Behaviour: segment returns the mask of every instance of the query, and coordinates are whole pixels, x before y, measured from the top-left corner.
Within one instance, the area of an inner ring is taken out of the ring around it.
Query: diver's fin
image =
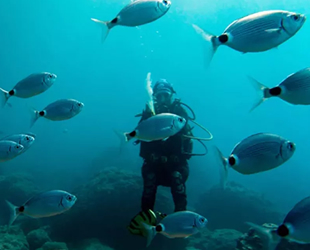
[[[274,229],[269,229],[255,224],[250,222],[246,222],[246,224],[255,229],[256,232],[263,235],[267,238],[267,243],[265,240],[264,244],[265,244],[267,249],[270,250],[274,250],[278,247],[277,246],[281,239],[281,237],[279,237]]]
[[[252,77],[251,76],[247,76],[248,78],[251,82],[254,87],[255,88],[258,95],[258,97],[254,104],[250,110],[250,112],[254,110],[256,108],[268,98],[268,97],[270,97],[265,95],[265,91],[266,89],[268,90],[269,88],[262,84]]]
[[[220,172],[220,182],[221,186],[225,189],[227,183],[228,175],[228,164],[227,159],[222,153],[219,149],[219,148],[215,146],[216,153],[218,154],[218,159],[220,159],[221,163],[221,164],[223,168],[219,168]]]
[[[192,26],[197,33],[202,36],[203,39],[210,43],[211,43],[212,46],[210,50],[207,54],[205,58],[205,66],[208,67],[210,63],[211,62],[214,55],[217,50],[218,46],[219,48],[220,43],[217,42],[216,37],[216,36],[210,33],[205,31],[198,26],[194,24],[192,24]]]

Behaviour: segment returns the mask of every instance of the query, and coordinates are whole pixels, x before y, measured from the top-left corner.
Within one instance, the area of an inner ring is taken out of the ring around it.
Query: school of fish
[[[292,12],[288,10],[266,10],[245,16],[231,22],[221,34],[215,35],[202,29],[197,24],[192,24],[193,29],[205,40],[209,42],[210,50],[207,56],[209,64],[218,48],[223,45],[242,53],[257,53],[270,50],[281,45],[297,34],[307,19],[304,14]],[[218,157],[224,172],[224,183],[227,179],[227,174],[230,168],[244,175],[248,175],[271,170],[280,166],[291,159],[296,149],[295,143],[279,135],[266,133],[258,133],[250,136],[238,142],[227,157],[217,148]],[[107,21],[91,18],[101,29],[101,42],[105,41],[112,28],[119,26],[135,27],[145,25],[165,16],[173,4],[167,0],[136,0],[125,6],[118,13],[113,20]],[[252,111],[268,98],[277,97],[291,104],[298,105],[310,105],[310,66],[288,76],[280,84],[270,88],[248,75],[249,80],[257,91],[258,99],[251,109]],[[281,237],[303,243],[310,243],[310,196],[297,203],[288,213],[282,224],[275,230],[266,229],[250,222],[248,224],[268,236],[270,249],[274,249]],[[65,191],[59,190],[52,190],[32,197],[22,205],[16,206],[7,201],[8,205],[11,209],[11,215],[9,219],[10,226],[21,213],[33,218],[48,217],[63,213],[71,209],[77,200],[75,196]],[[157,233],[170,238],[186,238],[206,227],[208,220],[204,217],[191,211],[175,212],[167,216],[156,226],[151,226],[145,223],[143,224],[147,239],[147,247],[151,242]],[[165,140],[182,130],[187,121],[182,117],[168,113],[156,114],[137,125],[136,129],[123,134],[125,142],[134,139],[148,142],[158,140]],[[0,89],[0,98],[2,106],[11,105],[8,101],[13,97],[20,98],[29,98],[42,94],[52,87],[57,79],[57,75],[49,72],[41,72],[31,74],[18,82],[9,90]],[[83,110],[84,104],[76,99],[59,99],[40,109],[31,111],[30,129],[40,117],[54,121],[61,121],[73,118]],[[12,160],[22,154],[32,146],[36,139],[36,135],[32,133],[18,133],[3,137],[0,141],[0,163]]]

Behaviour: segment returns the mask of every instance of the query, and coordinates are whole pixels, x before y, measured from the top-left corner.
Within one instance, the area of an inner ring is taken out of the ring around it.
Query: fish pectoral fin
[[[166,141],[169,137],[162,139],[162,141]]]
[[[171,130],[173,126],[169,126],[169,127],[162,128],[160,131],[162,132]]]
[[[278,32],[278,33],[282,31],[282,28],[278,27],[280,28],[270,29],[264,30],[269,33],[273,33]]]

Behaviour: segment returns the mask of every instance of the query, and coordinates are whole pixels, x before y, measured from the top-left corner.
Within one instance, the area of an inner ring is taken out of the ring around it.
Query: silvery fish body
[[[231,167],[238,172],[244,174],[253,174],[269,170],[275,168],[279,166],[291,158],[295,151],[296,145],[292,142],[277,135],[266,133],[259,133],[248,137],[240,142],[235,146],[226,162]]]
[[[19,214],[24,214],[30,217],[35,218],[51,217],[65,212],[69,210],[75,203],[77,199],[75,196],[65,191],[59,190],[54,190],[46,192],[34,196],[27,201],[22,206],[18,207],[14,205],[7,201],[8,204],[11,209],[10,225],[12,224]]]
[[[277,246],[280,242],[281,238],[285,238],[289,240],[297,242],[301,244],[306,244],[310,243],[310,197],[306,197],[295,205],[292,209],[287,215],[282,224],[272,229],[270,229],[248,222],[246,223],[258,231],[267,236],[268,242],[268,249],[278,249]]]
[[[25,134],[12,134],[14,135],[10,135],[3,138],[0,140],[4,140],[13,141],[23,146],[24,148],[21,152],[23,153],[32,146],[35,140],[36,139],[32,136]]]
[[[233,22],[227,27],[221,35],[217,36],[207,32],[193,23],[193,27],[197,33],[201,35],[206,40],[211,43],[212,47],[208,56],[208,64],[212,59],[214,54],[219,46],[224,45],[243,53],[254,52],[263,52],[277,47],[295,35],[301,28],[306,20],[306,16],[305,15],[293,12],[281,10],[271,10],[267,11],[263,11],[248,15]]]
[[[194,234],[198,233],[201,229],[206,227],[208,220],[204,217],[194,212],[188,211],[180,211],[166,216],[159,224],[155,226],[151,226],[145,223],[142,223],[145,233],[147,237],[147,245],[148,247],[158,232],[169,238],[186,238]]]
[[[39,73],[36,73],[32,74],[18,82],[10,91],[7,91],[0,88],[0,91],[4,94],[4,98],[3,105],[5,105],[5,104],[10,97],[15,96],[21,98],[29,98],[35,96],[44,92],[51,87],[57,78],[58,77],[54,74],[47,72],[43,72]]]
[[[58,121],[67,120],[72,118],[81,112],[84,106],[84,104],[83,103],[73,99],[62,99],[52,103],[45,107],[43,111],[38,111],[34,110],[32,119],[31,126],[36,122],[38,118],[43,117],[50,120],[54,121]]]
[[[74,205],[77,200],[75,196],[67,192],[59,190],[52,190],[54,191],[49,191],[35,196],[28,200],[23,206],[24,210],[22,213],[34,218],[50,217],[64,212],[70,209]]]
[[[274,97],[278,97],[289,103],[297,105],[310,105],[310,68],[306,68],[290,75],[285,79],[277,86],[271,89],[267,88],[266,89],[264,94],[264,98]]]
[[[108,35],[110,30],[114,27],[119,25],[122,26],[126,26],[133,27],[143,25],[154,21],[158,19],[167,13],[171,6],[171,2],[167,0],[139,0],[132,2],[123,8],[118,14],[112,21],[102,21],[97,19],[91,18],[91,20],[97,23],[101,27],[102,31],[102,44]]]
[[[129,140],[133,138],[143,141],[147,141],[164,140],[174,135],[180,131],[186,125],[186,121],[184,118],[174,114],[167,113],[163,113],[151,117],[145,120],[138,124],[138,125],[134,131],[130,133],[125,133],[126,139]]]
[[[260,52],[269,50],[278,46],[286,41],[297,33],[306,20],[304,15],[287,11],[275,10],[270,11],[263,11],[247,16],[235,21],[226,28],[222,35],[216,38],[216,43],[219,45],[224,44],[236,50],[244,53],[251,52]],[[225,39],[225,35],[229,36],[227,42],[221,42],[221,39]]]
[[[185,238],[190,236],[199,232],[199,230],[207,225],[208,220],[204,217],[194,212],[188,211],[182,211],[180,212],[176,212],[169,215],[164,218],[160,223],[161,226],[162,224],[162,231],[158,232],[169,238]]]
[[[279,235],[279,236],[286,237],[286,236],[291,240],[292,240],[303,243],[310,243],[310,197],[307,197],[296,204],[293,209],[289,212],[284,220],[282,225],[279,227],[278,232],[279,233],[283,232],[283,235]]]
[[[162,0],[138,0],[131,3],[126,6],[120,11],[115,19],[111,21],[111,25],[115,26],[116,25],[129,26],[133,27],[138,26],[149,23],[156,20],[166,14],[169,9],[171,5],[170,1]]]
[[[56,101],[50,104],[45,108],[44,109],[45,113],[43,116],[47,119],[55,121],[70,119],[81,112],[84,105],[84,104],[76,100],[72,99],[64,99]]]
[[[4,162],[12,159],[16,157],[23,151],[24,147],[21,145],[13,141],[5,140],[1,140],[0,143],[0,162]]]
[[[256,90],[258,94],[258,100],[254,104],[251,110],[253,110],[258,107],[261,103],[269,98],[273,97],[277,97],[291,104],[296,105],[310,105],[310,67],[298,71],[290,75],[283,80],[277,87],[269,88],[255,79],[251,77],[248,78],[252,83]]]
[[[21,98],[28,98],[39,94],[45,91],[52,86],[55,81],[58,77],[54,74],[53,74],[46,72],[41,72],[43,73],[38,73],[32,74],[19,82],[14,86],[13,90],[17,91],[14,95]]]

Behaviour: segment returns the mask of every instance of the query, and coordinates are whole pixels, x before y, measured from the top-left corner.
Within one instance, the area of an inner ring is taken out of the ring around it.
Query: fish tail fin
[[[120,155],[123,151],[123,149],[126,144],[127,140],[128,141],[125,133],[122,132],[118,130],[115,129],[113,130],[115,134],[116,134],[120,141],[120,147],[119,145],[120,153]]]
[[[156,235],[156,228],[153,226],[147,224],[143,222],[141,222],[141,224],[145,232],[145,233],[147,240],[147,244],[146,246],[148,247]]]
[[[218,158],[221,162],[221,164],[223,168],[219,168],[220,172],[220,183],[223,188],[225,188],[227,183],[228,175],[228,164],[227,159],[222,153],[219,148],[215,146],[215,149],[218,155]]]
[[[251,76],[247,76],[248,78],[251,82],[254,88],[255,88],[258,95],[258,97],[254,104],[250,110],[250,112],[252,111],[265,101],[266,99],[270,97],[271,96],[266,95],[266,89],[267,91],[270,89],[252,77]]]
[[[265,246],[268,250],[275,250],[281,239],[281,237],[277,235],[276,230],[263,227],[250,222],[246,222],[246,224],[253,228],[256,231],[260,234],[264,236],[265,236],[266,240],[263,242]]]
[[[127,142],[131,139],[133,138],[130,136],[130,133],[125,133],[123,134],[125,137],[125,141]]]
[[[102,21],[97,19],[91,18],[91,20],[98,24],[101,27],[102,31],[101,37],[101,41],[103,44],[106,39],[110,31],[110,30],[112,27],[109,21]]]
[[[37,110],[33,108],[29,108],[29,111],[31,115],[30,126],[31,129],[40,116],[39,111],[37,111]]]
[[[5,90],[1,88],[0,87],[1,97],[2,95],[1,100],[1,106],[3,107],[5,106],[7,102],[10,97],[9,93],[7,93],[9,92]]]
[[[10,212],[9,222],[8,227],[10,227],[14,222],[20,213],[17,206],[14,205],[7,200],[5,200],[8,206],[9,206]]]
[[[201,35],[203,39],[210,43],[211,43],[212,46],[210,50],[206,53],[204,54],[208,55],[205,57],[205,65],[208,66],[212,60],[215,53],[216,53],[217,49],[220,45],[219,41],[218,43],[216,37],[216,36],[210,33],[205,31],[198,26],[194,24],[192,24],[193,27],[197,33]]]

